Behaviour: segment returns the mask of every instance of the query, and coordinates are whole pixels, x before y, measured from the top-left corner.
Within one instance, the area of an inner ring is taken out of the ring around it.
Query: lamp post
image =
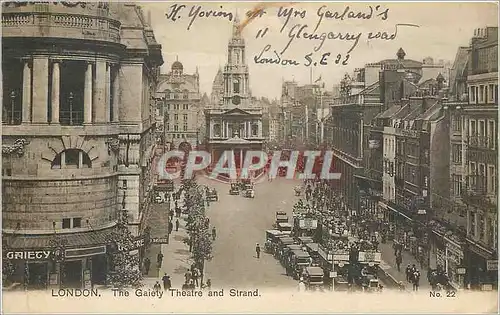
[[[68,99],[69,107],[69,125],[73,125],[73,104],[74,96],[73,92],[70,92],[69,95]]]
[[[9,123],[12,124],[16,123],[15,122],[15,111],[14,113],[15,107],[15,100],[17,96],[15,91],[13,89],[10,94],[11,102],[11,111],[9,119],[10,119]]]

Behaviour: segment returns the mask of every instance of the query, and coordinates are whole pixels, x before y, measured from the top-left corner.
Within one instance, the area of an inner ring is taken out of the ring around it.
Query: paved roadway
[[[286,287],[290,288],[296,286],[297,282],[284,274],[284,270],[276,259],[271,255],[264,253],[265,231],[272,228],[275,218],[275,211],[286,211],[291,218],[292,207],[296,200],[293,189],[298,182],[293,180],[277,179],[271,182],[264,181],[256,185],[254,199],[229,194],[229,185],[204,178],[200,178],[198,182],[216,188],[219,194],[219,201],[211,203],[207,211],[211,226],[215,226],[217,230],[217,238],[214,244],[213,259],[206,264],[206,274],[216,286],[244,288],[267,288]],[[256,258],[255,247],[258,242],[262,248],[260,260]]]

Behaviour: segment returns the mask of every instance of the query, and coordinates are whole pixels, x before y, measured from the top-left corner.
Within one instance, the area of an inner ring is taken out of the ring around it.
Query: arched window
[[[51,169],[71,169],[90,168],[92,167],[92,163],[90,158],[87,153],[79,149],[67,149],[56,155],[54,159],[51,164]]]
[[[186,89],[184,90],[183,91],[183,99],[188,99],[189,95],[189,91]]]
[[[220,137],[221,135],[221,128],[220,124],[215,124],[214,127],[214,135],[212,136],[216,137]]]
[[[234,79],[233,82],[233,93],[237,93],[236,94],[240,93],[240,83],[239,79]]]
[[[169,90],[165,90],[165,97],[166,99],[170,99],[171,97],[171,91]]]

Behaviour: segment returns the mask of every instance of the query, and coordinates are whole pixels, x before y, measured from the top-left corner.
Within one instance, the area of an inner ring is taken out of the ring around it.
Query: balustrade
[[[5,29],[3,33],[5,37],[14,36],[18,36],[20,31],[27,34],[31,32],[23,32],[21,28],[35,28],[31,33],[35,36],[43,37],[48,35],[41,32],[37,35],[37,28],[51,26],[50,33],[51,37],[61,37],[78,36],[75,34],[79,33],[81,38],[95,37],[95,39],[102,39],[113,42],[120,42],[120,22],[109,18],[79,15],[74,15],[62,13],[44,12],[4,12],[2,15],[2,27]],[[73,29],[72,33],[68,33],[69,29]]]

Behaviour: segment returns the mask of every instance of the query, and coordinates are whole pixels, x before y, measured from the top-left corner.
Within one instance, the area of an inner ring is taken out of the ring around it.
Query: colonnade
[[[71,80],[71,78],[61,78],[61,62],[73,62],[44,57],[33,57],[32,61],[28,60],[24,61],[23,69],[22,124],[31,123],[42,124],[47,123],[60,124],[61,94],[61,80]],[[87,61],[85,73],[83,100],[83,124],[118,122],[119,118],[120,85],[118,78],[119,65],[113,65],[105,60],[98,60],[94,61]],[[51,109],[51,117],[48,117],[48,105]],[[49,79],[51,88],[49,101]],[[81,75],[77,71],[74,75]]]

